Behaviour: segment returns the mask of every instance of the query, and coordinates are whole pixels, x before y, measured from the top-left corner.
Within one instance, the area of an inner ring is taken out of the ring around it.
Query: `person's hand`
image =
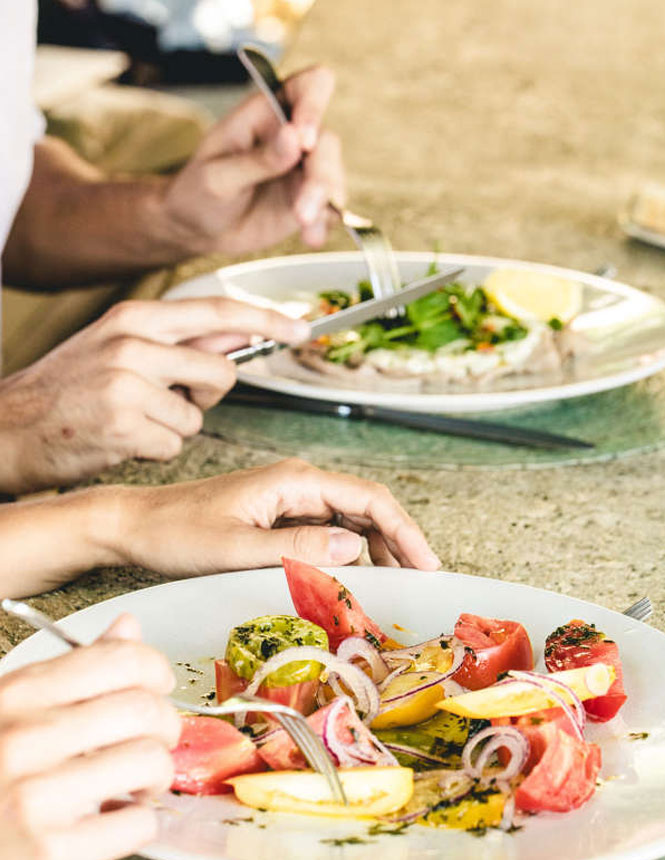
[[[132,854],[157,836],[156,812],[144,801],[169,787],[174,776],[170,751],[177,743],[180,732],[180,718],[164,698],[176,681],[165,657],[138,641],[140,634],[136,620],[125,614],[94,644],[48,661],[37,663],[0,677],[0,860],[110,860]],[[118,803],[122,796],[133,798]]]
[[[361,534],[366,535],[373,560],[378,564],[407,566],[432,570],[441,566],[418,526],[383,485],[349,475],[323,471],[299,460],[291,459],[276,464],[194,482],[159,487],[119,489],[122,512],[118,518],[119,551],[115,562],[136,564],[174,576],[190,576],[228,570],[278,565],[282,556],[291,556],[315,564],[343,565],[354,562],[362,552]]]
[[[330,198],[342,205],[345,194],[340,145],[336,136],[320,126],[334,87],[333,75],[326,68],[314,67],[292,76],[285,81],[285,92],[292,109],[291,123],[281,127],[263,93],[255,94],[215,125],[192,158],[165,188],[162,211],[165,239],[196,253],[220,252],[237,254],[260,249],[273,244],[300,230],[304,242],[314,247],[320,247],[326,239],[329,211],[325,205]]]
[[[235,365],[218,352],[246,342],[249,334],[258,334],[291,344],[306,339],[310,327],[304,322],[228,299],[212,298],[164,302],[126,302],[115,305],[103,316],[30,367],[0,381],[0,446],[4,452],[0,469],[0,491],[19,492],[75,481],[132,457],[168,460],[179,453],[183,439],[200,431],[203,411],[216,403],[235,383]],[[190,401],[172,389],[175,385],[189,391]]]

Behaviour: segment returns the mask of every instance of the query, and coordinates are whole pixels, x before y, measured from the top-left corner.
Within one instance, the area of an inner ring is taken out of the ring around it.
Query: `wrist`
[[[173,185],[179,180],[176,176],[167,178],[163,177],[155,177],[155,181],[147,180],[141,199],[142,211],[140,217],[143,223],[144,235],[149,236],[153,251],[163,261],[176,262],[188,257],[206,253],[209,249],[202,236],[201,231],[181,217],[173,203]]]

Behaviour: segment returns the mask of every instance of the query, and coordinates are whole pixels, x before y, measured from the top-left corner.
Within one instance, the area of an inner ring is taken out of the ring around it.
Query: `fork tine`
[[[304,718],[296,719],[288,715],[276,715],[278,719],[292,739],[301,750],[311,767],[327,779],[334,799],[346,805],[347,801],[337,770],[333,764],[328,753],[319,736],[314,733],[306,722]]]
[[[645,596],[634,603],[622,613],[639,621],[644,621],[652,615],[653,611],[653,606],[648,596]]]
[[[347,801],[338,773],[320,737],[314,732],[301,714],[290,707],[245,694],[239,694],[228,699],[216,706],[197,705],[170,699],[179,710],[187,711],[206,716],[219,716],[252,711],[272,714],[301,751],[312,768],[326,779],[335,800],[346,805]]]

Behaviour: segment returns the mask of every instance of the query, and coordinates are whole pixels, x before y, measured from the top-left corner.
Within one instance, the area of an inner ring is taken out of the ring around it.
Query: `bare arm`
[[[107,178],[101,171],[79,158],[69,146],[54,138],[46,137],[35,146],[33,175],[30,184],[13,225],[3,256],[3,270],[8,283],[51,287],[125,274],[174,262],[186,256],[189,249],[178,244],[176,237],[167,235],[161,214],[160,198],[166,181],[160,177],[127,180]]]
[[[157,570],[173,578],[276,565],[283,556],[292,556],[316,564],[349,564],[357,559],[363,547],[359,534],[368,535],[371,553],[376,563],[433,569],[440,565],[419,528],[384,486],[349,475],[325,472],[298,460],[287,460],[270,466],[247,470],[198,481],[158,487],[100,486],[54,498],[0,506],[0,595],[24,596],[52,589],[92,567],[131,564]],[[343,527],[329,525],[334,513],[343,515]]]
[[[327,199],[344,200],[344,182],[339,144],[331,132],[321,131],[321,122],[333,89],[332,75],[324,69],[311,68],[289,78],[285,84],[293,110],[292,122],[281,128],[262,94],[255,94],[212,128],[190,161],[173,177],[111,178],[79,158],[65,143],[47,137],[36,146],[33,176],[4,251],[3,268],[12,283],[49,287],[135,273],[153,267],[172,264],[189,256],[214,252],[237,254],[263,249],[298,231],[306,243],[316,248],[325,242],[328,224]]]

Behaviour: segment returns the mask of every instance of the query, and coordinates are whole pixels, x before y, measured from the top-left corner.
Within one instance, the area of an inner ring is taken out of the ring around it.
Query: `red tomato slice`
[[[182,731],[178,745],[173,752],[175,777],[170,789],[190,794],[203,795],[220,794],[231,790],[224,780],[232,776],[260,771],[265,769],[252,740],[226,721],[211,717],[192,716],[182,718]]]
[[[519,622],[486,618],[464,613],[459,616],[454,629],[455,636],[475,652],[466,655],[460,668],[453,677],[461,685],[471,690],[477,690],[494,684],[500,674],[507,671],[520,669],[529,670],[534,667],[532,646],[525,628]]]
[[[263,761],[274,770],[304,769],[309,767],[303,755],[283,729],[278,729],[271,735],[269,740],[257,750]],[[340,743],[348,745],[357,744],[371,744],[373,739],[372,733],[361,721],[353,708],[348,706],[340,709],[334,724],[334,734]],[[307,721],[315,733],[322,737],[323,729],[327,715],[334,703],[332,702],[308,716]],[[337,758],[331,753],[335,764],[339,765]]]
[[[606,695],[584,701],[584,706],[590,719],[595,721],[604,722],[613,718],[627,699],[624,689],[622,666],[617,644],[595,628],[581,620],[576,619],[560,627],[547,637],[545,651],[545,663],[549,671],[556,671],[581,667],[601,662],[612,665],[616,673],[616,678]]]
[[[581,806],[593,795],[601,763],[601,750],[596,744],[586,744],[549,722],[543,725],[540,729],[544,751],[541,758],[515,792],[516,808],[527,812],[536,813],[543,811],[566,812]]]
[[[545,751],[547,740],[547,732],[543,732],[545,725],[551,723],[561,730],[576,738],[576,733],[567,714],[560,708],[552,708],[517,717],[496,718],[491,720],[492,726],[510,725],[519,729],[526,737],[529,743],[529,755],[521,772],[528,774],[541,759]],[[498,749],[498,757],[501,764],[507,764],[509,755],[505,749]]]
[[[289,706],[306,715],[310,714],[317,707],[316,695],[319,684],[318,679],[286,686],[274,687],[260,686],[256,695],[271,701]],[[239,676],[224,659],[215,660],[216,689],[218,702],[224,701],[228,698],[245,690],[249,682]],[[265,716],[255,716],[250,714],[247,722],[254,722],[259,719],[264,720]]]
[[[353,595],[335,578],[304,562],[284,558],[282,560],[289,588],[294,605],[299,616],[322,627],[328,635],[331,652],[335,652],[342,641],[350,636],[359,636],[377,640],[380,644],[387,638],[377,624],[366,615]]]

